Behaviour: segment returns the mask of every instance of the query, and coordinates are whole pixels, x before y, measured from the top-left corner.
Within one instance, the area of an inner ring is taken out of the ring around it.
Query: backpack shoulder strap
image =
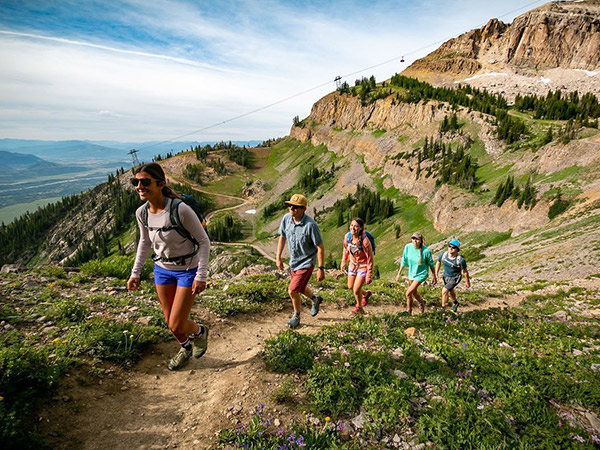
[[[346,246],[351,243],[352,237],[351,232],[348,232],[346,238]]]
[[[142,225],[146,228],[148,228],[148,218],[149,202],[146,202],[142,210],[141,211],[141,217]]]
[[[182,236],[187,239],[191,241],[194,245],[198,246],[198,242],[191,234],[183,225],[180,218],[179,213],[179,207],[183,200],[176,198],[171,198],[170,215],[170,219],[172,227]]]

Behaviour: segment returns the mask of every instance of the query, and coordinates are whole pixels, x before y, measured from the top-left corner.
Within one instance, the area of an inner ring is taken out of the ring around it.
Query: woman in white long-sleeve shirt
[[[167,185],[164,171],[158,163],[152,163],[139,166],[131,182],[139,196],[145,203],[137,209],[136,214],[140,235],[136,258],[127,287],[130,291],[139,289],[141,271],[150,250],[154,250],[154,281],[160,304],[169,328],[179,342],[181,347],[176,355],[171,358],[167,365],[170,370],[176,370],[184,366],[192,355],[199,359],[207,350],[208,328],[189,319],[189,314],[193,305],[194,297],[206,288],[207,270],[210,247],[210,241],[198,217],[191,207],[182,202],[179,195]],[[176,208],[181,223],[193,240],[182,235],[171,223],[171,206]]]

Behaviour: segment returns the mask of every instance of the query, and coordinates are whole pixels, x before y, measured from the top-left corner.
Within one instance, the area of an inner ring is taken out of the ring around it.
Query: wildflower
[[[593,442],[597,444],[600,444],[600,439],[594,434],[593,434],[590,436]]]
[[[334,363],[332,364],[337,366],[339,363],[340,362],[336,360],[337,361],[332,362]]]
[[[53,342],[58,343],[60,340],[60,338],[55,338],[53,341]]]
[[[63,340],[62,343],[65,344],[69,341],[66,340]]]
[[[301,413],[305,416],[307,415],[307,411],[305,410]]]
[[[285,436],[285,431],[282,427],[278,428],[276,432],[276,436],[281,437]]]
[[[339,421],[336,427],[336,430],[341,433],[341,432],[345,431],[347,427],[343,421]]]
[[[4,397],[0,396],[0,402],[4,400]]]
[[[345,361],[344,365],[347,369],[348,368],[350,367],[350,363],[346,362]]]
[[[484,409],[484,405],[481,404],[477,406],[478,411],[479,410],[483,410]]]
[[[297,440],[296,439],[296,444],[300,447],[305,447],[304,438],[301,434]]]
[[[468,343],[463,343],[462,345],[462,349],[465,349],[468,345]]]
[[[328,415],[326,418],[325,416],[325,421],[328,422],[332,421],[331,420],[331,419]]]
[[[291,432],[288,438],[288,442],[292,443],[295,442],[296,438],[295,433]]]
[[[585,443],[585,439],[582,437],[578,435],[574,435],[572,434],[573,439],[581,443]]]

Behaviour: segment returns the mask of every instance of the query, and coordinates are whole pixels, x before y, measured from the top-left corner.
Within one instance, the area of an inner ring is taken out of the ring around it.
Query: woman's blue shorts
[[[154,281],[156,285],[169,285],[175,283],[181,287],[192,287],[197,271],[197,267],[195,268],[183,271],[174,271],[165,269],[155,264],[154,267]]]

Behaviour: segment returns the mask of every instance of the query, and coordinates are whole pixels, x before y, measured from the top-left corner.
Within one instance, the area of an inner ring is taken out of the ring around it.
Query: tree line
[[[243,237],[241,223],[238,219],[237,221],[232,215],[228,214],[227,215],[211,220],[208,226],[208,234],[211,240],[222,242],[229,242],[234,241]]]
[[[504,202],[509,199],[517,200],[517,204],[518,208],[524,207],[531,210],[537,202],[535,189],[532,184],[531,177],[528,179],[524,187],[519,187],[515,182],[513,176],[509,175],[504,182],[500,183],[490,204],[495,204],[499,207],[503,205]]]
[[[344,198],[336,201],[332,207],[324,209],[319,212],[315,211],[315,218],[319,215],[331,212],[336,219],[337,226],[341,226],[348,223],[354,217],[361,217],[367,224],[386,219],[394,214],[394,204],[392,200],[386,197],[382,197],[378,192],[374,192],[370,190],[365,186],[358,184],[354,195],[349,194]]]
[[[580,96],[578,91],[563,94],[562,91],[557,89],[556,91],[549,90],[546,96],[529,95],[521,96],[520,94],[516,96],[514,105],[517,110],[522,111],[533,111],[535,119],[562,120],[567,120],[572,119],[586,124],[584,126],[598,127],[598,120],[593,121],[589,119],[598,119],[600,116],[600,104],[597,97],[593,93],[589,92]]]

